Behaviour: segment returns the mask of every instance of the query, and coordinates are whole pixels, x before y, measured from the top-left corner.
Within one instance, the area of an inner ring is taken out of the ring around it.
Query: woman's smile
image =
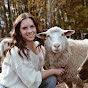
[[[26,18],[28,19],[24,19],[21,23],[20,32],[22,36],[26,42],[28,41],[32,42],[35,38],[36,34],[36,28],[33,22],[30,18]]]

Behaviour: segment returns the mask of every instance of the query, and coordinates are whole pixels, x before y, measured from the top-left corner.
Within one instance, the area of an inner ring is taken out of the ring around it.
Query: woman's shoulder
[[[6,63],[11,64],[12,66],[12,64],[17,62],[18,58],[21,58],[20,57],[18,54],[18,47],[14,46],[14,47],[7,51],[5,58],[3,62]],[[19,59],[19,60],[20,60],[21,59]],[[19,61],[18,60],[18,62],[19,62]]]
[[[10,53],[11,57],[12,61],[11,59],[13,65],[17,67],[20,65],[22,65],[22,64],[24,60],[24,58],[23,60],[19,53],[19,48],[16,46],[15,46],[12,48],[11,49]]]
[[[17,46],[13,46],[15,47],[11,48],[11,53],[15,53],[18,52],[19,48]]]

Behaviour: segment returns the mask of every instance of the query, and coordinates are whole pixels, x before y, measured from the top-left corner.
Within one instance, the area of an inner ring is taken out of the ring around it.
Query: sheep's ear
[[[73,30],[65,30],[64,35],[69,36],[75,33],[75,31]]]
[[[45,39],[46,35],[46,33],[44,32],[40,33],[39,32],[36,36],[41,39]]]

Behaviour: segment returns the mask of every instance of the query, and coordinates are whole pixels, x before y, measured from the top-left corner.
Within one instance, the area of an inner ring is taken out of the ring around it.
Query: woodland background
[[[7,37],[9,36],[9,32],[11,31],[13,24],[18,15],[19,15],[24,12],[29,12],[33,15],[37,17],[40,22],[41,27],[41,31],[45,31],[49,28],[54,26],[58,26],[64,29],[64,30],[68,29],[69,30],[75,30],[75,34],[72,37],[72,38],[77,39],[81,39],[88,38],[88,0],[0,0],[0,38]],[[59,87],[60,88],[65,88],[64,84],[60,84]],[[84,87],[84,88],[88,88],[88,85]]]
[[[51,27],[56,26],[58,26],[66,30],[66,29],[70,30],[68,29],[74,30],[76,31],[74,35],[72,37],[76,39],[82,39],[86,37],[87,39],[88,37],[88,0],[0,0],[0,37],[5,37],[9,36],[9,32],[11,31],[13,24],[13,23],[19,14],[23,13],[24,12],[29,12],[33,15],[37,17],[40,22],[41,27],[41,31],[44,31]]]

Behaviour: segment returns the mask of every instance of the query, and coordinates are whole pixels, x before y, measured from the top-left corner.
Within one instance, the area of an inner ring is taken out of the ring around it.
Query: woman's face
[[[23,20],[22,21],[20,27],[20,32],[23,38],[26,42],[30,42],[34,40],[36,35],[36,26],[34,24],[32,19],[28,18]]]

